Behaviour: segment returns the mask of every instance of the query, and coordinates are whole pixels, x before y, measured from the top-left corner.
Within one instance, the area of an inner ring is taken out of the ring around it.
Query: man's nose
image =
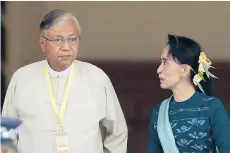
[[[70,46],[68,42],[66,41],[65,40],[62,46],[62,50],[64,51],[68,51],[70,48]]]

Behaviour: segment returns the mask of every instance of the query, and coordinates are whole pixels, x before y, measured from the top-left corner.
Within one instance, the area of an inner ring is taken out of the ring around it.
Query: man
[[[45,15],[40,25],[41,34],[40,39],[40,46],[47,59],[42,61],[36,62],[21,68],[14,73],[10,82],[5,99],[2,116],[15,117],[22,119],[22,124],[19,132],[18,147],[22,153],[106,153],[125,153],[127,146],[127,138],[128,132],[126,122],[122,110],[111,82],[107,75],[99,68],[91,64],[74,59],[77,57],[81,30],[78,20],[71,14],[62,10],[54,10]]]

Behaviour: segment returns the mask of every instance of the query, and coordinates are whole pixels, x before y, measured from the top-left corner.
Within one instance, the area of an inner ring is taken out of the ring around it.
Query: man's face
[[[75,59],[77,57],[79,44],[79,32],[78,32],[76,23],[71,19],[66,19],[61,23],[55,26],[49,30],[48,31],[45,37],[41,37],[40,39],[40,43],[42,50],[45,54],[48,60],[52,63],[59,66],[60,68],[67,67],[72,64],[72,63]]]

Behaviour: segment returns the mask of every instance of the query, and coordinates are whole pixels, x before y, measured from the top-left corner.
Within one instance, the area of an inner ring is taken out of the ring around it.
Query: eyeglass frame
[[[40,36],[43,38],[51,42],[56,46],[63,46],[66,41],[67,41],[67,43],[73,45],[77,44],[77,42],[78,39],[81,40],[81,37],[79,36],[76,37],[77,40],[76,39],[76,43],[69,43],[68,41],[72,38],[70,37],[66,39],[62,38],[55,38],[57,39],[61,39],[62,40],[62,44],[58,44],[54,42],[55,39],[52,40],[44,36]]]

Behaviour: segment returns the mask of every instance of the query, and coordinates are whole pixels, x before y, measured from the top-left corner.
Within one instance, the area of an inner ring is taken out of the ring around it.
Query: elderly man
[[[77,57],[80,37],[80,26],[78,21],[71,13],[61,10],[54,10],[45,15],[40,25],[41,34],[40,39],[40,45],[42,50],[46,57],[46,60],[36,62],[21,68],[14,73],[10,82],[5,99],[2,116],[14,117],[22,119],[22,124],[19,132],[18,147],[22,153],[108,153],[125,153],[127,148],[127,127],[125,119],[117,97],[112,84],[107,75],[99,68],[91,64],[74,59]]]

